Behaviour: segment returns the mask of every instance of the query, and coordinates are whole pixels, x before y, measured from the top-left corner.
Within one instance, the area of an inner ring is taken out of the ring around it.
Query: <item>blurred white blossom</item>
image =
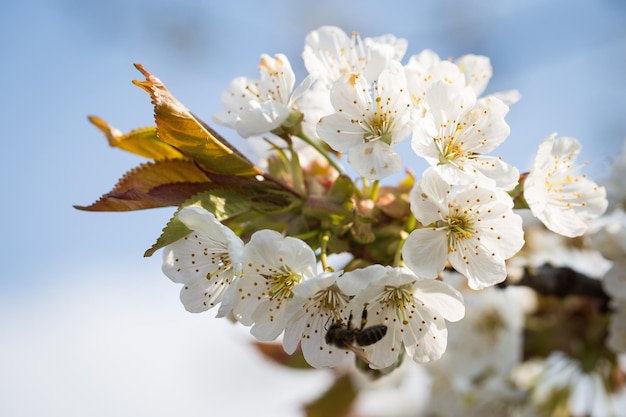
[[[579,173],[580,168],[575,162],[582,146],[576,139],[567,137],[556,138],[556,134],[552,134],[541,143],[532,168],[524,183],[524,196],[533,214],[543,222],[547,228],[556,233],[569,237],[581,236],[587,229],[587,222],[603,214],[607,207],[606,190]]]

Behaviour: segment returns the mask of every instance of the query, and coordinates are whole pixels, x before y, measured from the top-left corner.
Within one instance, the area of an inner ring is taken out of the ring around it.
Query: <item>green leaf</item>
[[[147,71],[139,63],[134,66],[146,77],[146,81],[133,80],[133,83],[146,91],[151,97],[154,107],[158,138],[174,147],[186,156],[202,164],[206,169],[218,174],[240,176],[252,176],[263,173],[260,169],[256,167],[234,147],[212,129],[194,115],[175,98],[171,94],[159,79]]]
[[[104,195],[96,202],[88,206],[74,206],[75,208],[88,211],[126,211],[168,206],[178,205],[199,192],[216,187],[196,165],[193,161],[180,159],[172,159],[146,163],[142,164],[125,174],[110,192]]]
[[[346,175],[339,175],[335,180],[328,194],[328,198],[337,203],[343,203],[351,200],[355,192],[355,187],[353,181]]]
[[[110,146],[119,148],[128,152],[133,153],[146,158],[157,160],[176,158],[183,158],[182,154],[170,145],[160,140],[157,134],[156,127],[149,127],[137,129],[125,134],[110,125],[101,118],[94,116],[87,117],[107,138]]]
[[[163,230],[162,233],[153,246],[144,252],[144,257],[150,257],[159,249],[168,245],[182,238],[192,232],[178,218],[177,216],[179,209],[166,225]]]
[[[219,221],[223,221],[242,214],[251,210],[251,204],[249,198],[245,193],[233,190],[223,189],[201,193],[188,200],[183,206],[197,205],[202,207],[214,214]]]
[[[185,201],[165,227],[154,245],[144,253],[144,257],[150,257],[158,250],[174,242],[190,233],[190,230],[181,223],[177,218],[178,211],[184,207],[195,206],[199,206],[204,208],[215,215],[219,221],[223,221],[250,211],[251,207],[247,196],[243,193],[232,190],[222,189],[214,190],[200,193]]]

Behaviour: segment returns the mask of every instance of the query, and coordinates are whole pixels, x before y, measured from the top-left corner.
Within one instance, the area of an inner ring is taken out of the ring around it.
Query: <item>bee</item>
[[[381,340],[387,334],[387,326],[382,324],[365,327],[367,320],[367,310],[365,306],[362,313],[360,328],[352,328],[352,320],[353,316],[351,311],[348,320],[347,325],[341,322],[333,322],[328,329],[324,339],[328,345],[333,345],[339,348],[353,351],[357,356],[357,362],[359,358],[369,363],[364,351],[360,347],[372,345]]]

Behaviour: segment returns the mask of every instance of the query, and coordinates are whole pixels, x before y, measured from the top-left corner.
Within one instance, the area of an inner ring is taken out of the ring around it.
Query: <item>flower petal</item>
[[[412,231],[406,240],[402,249],[402,253],[403,259],[407,266],[418,276],[428,278],[435,278],[444,268],[448,254],[447,247],[447,239],[445,230],[440,231],[432,228],[425,228]]]
[[[362,176],[372,180],[378,180],[399,172],[402,168],[402,161],[400,155],[394,152],[390,146],[381,141],[377,141],[362,143],[355,146],[349,150],[348,161],[353,168]]]
[[[415,297],[433,310],[436,311],[447,320],[453,322],[461,320],[465,314],[465,307],[463,297],[459,291],[444,282],[436,280],[421,279],[416,282],[414,290]]]
[[[338,112],[330,115],[322,117],[317,124],[317,133],[330,147],[339,152],[347,152],[352,148],[363,143],[365,131],[360,123],[356,120],[348,119]]]

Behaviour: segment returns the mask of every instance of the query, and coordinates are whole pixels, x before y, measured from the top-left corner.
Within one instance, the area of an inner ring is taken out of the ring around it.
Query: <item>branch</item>
[[[542,295],[549,296],[553,296],[563,298],[569,295],[575,295],[598,299],[601,303],[601,310],[607,309],[611,299],[602,287],[601,280],[591,278],[566,267],[554,267],[547,264],[537,268],[525,268],[524,275],[517,284],[527,286],[533,289]]]

